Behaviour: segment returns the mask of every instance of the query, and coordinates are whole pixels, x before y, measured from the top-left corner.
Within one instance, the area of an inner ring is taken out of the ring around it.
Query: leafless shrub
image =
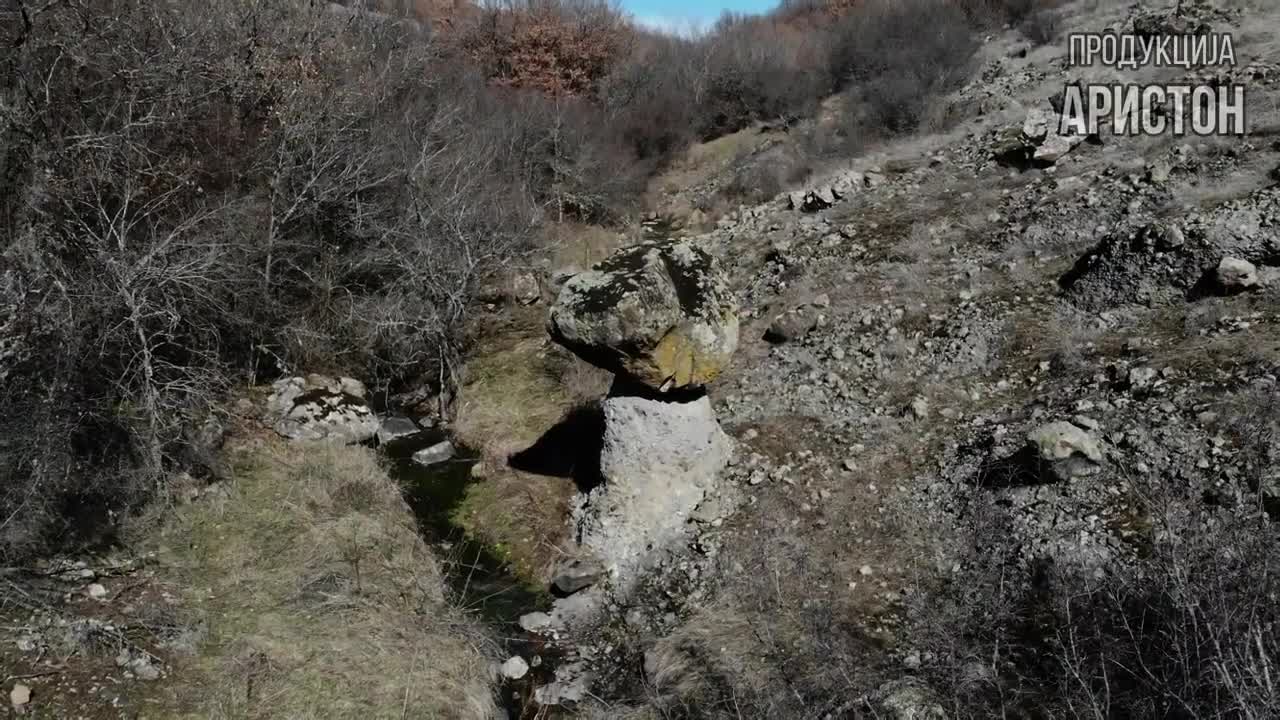
[[[979,26],[998,27],[1005,25],[1017,27],[1036,14],[1061,4],[1061,0],[953,0],[953,4],[962,11],[969,21]]]
[[[953,4],[936,0],[912,0],[903,4],[876,0],[864,4],[841,21],[834,32],[831,54],[832,70],[846,88],[846,116],[844,132],[849,141],[857,142],[864,136],[878,137],[914,131],[921,125],[932,98],[950,89],[961,78],[976,46],[971,27],[962,12]]]
[[[1280,709],[1280,697],[1274,683],[1275,663],[1280,660],[1276,594],[1277,536],[1260,512],[1235,512],[1202,504],[1199,498],[1173,492],[1164,479],[1139,488],[1147,528],[1138,558],[1100,573],[1041,562],[1029,569],[1014,561],[996,508],[975,514],[962,578],[919,591],[912,602],[904,636],[929,659],[920,672],[948,701],[954,718],[1039,715],[1066,718],[1273,717]]]
[[[532,125],[487,113],[488,91],[463,72],[440,72],[432,47],[410,28],[327,12],[298,1],[248,6],[225,0],[194,14],[180,3],[94,3],[30,8],[8,55],[0,92],[5,150],[4,240],[0,261],[6,310],[4,373],[0,554],[30,549],[66,523],[81,524],[71,507],[117,507],[154,490],[182,456],[187,434],[238,373],[278,372],[257,362],[265,354],[293,369],[341,368],[384,383],[447,375],[457,363],[456,339],[474,279],[520,250],[544,200],[531,190],[541,179],[523,149]],[[580,152],[562,176],[581,170]]]
[[[783,189],[782,181],[776,169],[757,163],[739,168],[733,175],[729,182],[721,191],[724,196],[731,201],[753,204],[763,202],[778,195]]]
[[[1037,45],[1047,45],[1056,42],[1062,34],[1062,17],[1055,11],[1047,8],[1038,10],[1026,16],[1018,26],[1023,35]]]

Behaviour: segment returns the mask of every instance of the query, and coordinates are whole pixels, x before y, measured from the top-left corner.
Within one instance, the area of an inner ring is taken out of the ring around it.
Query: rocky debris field
[[[37,718],[55,708],[60,717],[134,717],[147,711],[170,672],[170,659],[190,656],[202,638],[204,629],[182,619],[179,594],[159,581],[152,567],[155,558],[118,556],[60,560],[25,569],[8,569],[0,574],[0,585],[7,600],[0,616],[7,640],[0,648],[0,665],[8,712],[20,717],[34,712]]]
[[[922,630],[914,609],[991,581],[1008,597],[1040,592],[1047,569],[1082,582],[1115,576],[1151,557],[1155,548],[1239,520],[1271,533],[1280,516],[1280,412],[1276,408],[1280,338],[1280,151],[1278,6],[1238,3],[1226,11],[1191,2],[1175,6],[1067,3],[1061,42],[1036,47],[1008,31],[988,38],[972,81],[949,98],[953,127],[880,146],[762,204],[733,208],[708,227],[672,225],[586,270],[547,268],[546,278],[520,272],[491,290],[492,299],[531,312],[547,288],[559,293],[547,312],[549,339],[615,378],[600,403],[602,440],[599,470],[571,496],[546,578],[555,602],[521,617],[512,656],[492,669],[528,713],[558,712],[586,717],[733,716],[945,718],[936,679],[951,676],[959,687],[992,687],[1018,660],[968,656],[958,671]],[[1132,82],[1246,82],[1251,132],[1240,137],[1063,136],[1056,120],[1067,84],[1110,79]],[[310,376],[280,380],[266,404],[266,423],[285,438],[387,443],[421,429],[409,418],[378,418],[357,380]],[[1204,70],[1073,68],[1066,61],[1065,32],[1117,29],[1156,34],[1169,28],[1234,31],[1239,66]],[[113,673],[141,681],[164,669],[153,638],[118,656]],[[31,654],[72,631],[32,613],[19,652]],[[450,458],[455,446],[445,442],[420,450],[422,465]],[[954,623],[985,620],[995,608],[969,608],[942,634],[965,635]],[[83,583],[64,595],[92,597],[95,585]],[[12,707],[29,702],[14,676]]]
[[[1000,558],[1029,579],[1044,562],[1102,576],[1145,554],[1172,512],[1193,528],[1280,511],[1280,489],[1265,466],[1274,434],[1280,286],[1279,146],[1266,135],[1276,120],[1274,76],[1262,71],[1278,58],[1269,37],[1247,31],[1277,23],[1274,7],[1209,14],[1213,28],[1237,30],[1238,78],[1249,81],[1252,133],[1241,137],[1057,137],[1053,97],[1067,84],[1100,71],[1066,67],[1063,48],[990,45],[984,68],[953,100],[977,115],[946,133],[899,143],[761,206],[737,207],[704,233],[678,232],[721,258],[739,295],[742,340],[735,361],[710,388],[717,413],[740,444],[722,485],[741,502],[731,519],[712,511],[696,536],[693,559],[669,564],[667,598],[618,610],[633,626],[622,634],[653,634],[646,672],[662,693],[695,694],[710,672],[760,680],[786,670],[750,668],[753,655],[777,648],[759,637],[760,624],[825,608],[909,659],[908,670],[927,663],[895,629],[905,598],[934,582],[964,582],[980,558]],[[1182,18],[1174,8],[1082,13],[1070,30],[1094,30]],[[735,669],[693,669],[719,649],[716,662]],[[824,642],[802,634],[795,647]]]

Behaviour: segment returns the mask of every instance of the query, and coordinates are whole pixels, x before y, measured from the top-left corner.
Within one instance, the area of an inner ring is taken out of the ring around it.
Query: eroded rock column
[[[738,344],[738,311],[726,280],[713,256],[689,240],[638,245],[624,250],[567,282],[550,313],[549,332],[554,340],[592,364],[615,373],[615,383],[603,402],[604,430],[600,485],[581,497],[574,517],[579,564],[583,555],[600,564],[616,588],[624,591],[658,556],[681,540],[690,514],[714,487],[715,479],[730,458],[732,442],[719,426],[704,387],[726,367]]]

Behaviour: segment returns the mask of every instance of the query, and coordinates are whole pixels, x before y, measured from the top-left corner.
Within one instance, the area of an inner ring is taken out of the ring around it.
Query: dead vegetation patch
[[[351,718],[416,716],[474,718],[498,717],[488,672],[495,650],[490,637],[446,600],[439,569],[399,491],[369,450],[258,439],[234,447],[232,479],[149,530],[145,521],[136,526],[137,542],[155,548],[165,578],[178,589],[185,613],[206,625],[208,634],[193,656],[178,662],[163,716],[217,719],[248,718]]]
[[[470,484],[453,519],[469,533],[489,546],[523,580],[535,586],[543,585],[552,563],[558,559],[558,547],[566,535],[570,500],[578,490],[572,466],[545,467],[512,461],[547,439],[560,444],[559,451],[566,456],[586,451],[600,438],[579,437],[556,430],[578,409],[594,403],[606,393],[610,376],[587,365],[547,340],[543,325],[545,308],[519,309],[503,316],[506,326],[489,326],[477,339],[467,370],[467,377],[459,391],[454,434],[461,443],[477,451],[481,457],[477,481]]]

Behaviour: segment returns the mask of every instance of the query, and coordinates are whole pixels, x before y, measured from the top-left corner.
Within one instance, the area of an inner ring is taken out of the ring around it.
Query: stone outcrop
[[[401,416],[392,416],[381,419],[377,437],[379,445],[385,445],[414,436],[421,432],[421,429],[413,419]]]
[[[375,437],[381,424],[365,400],[365,388],[359,381],[349,378],[336,379],[318,375],[309,375],[305,377],[291,377],[277,381],[273,386],[273,393],[267,400],[266,418],[276,432],[285,437],[296,440],[324,440],[353,444],[366,442]]]
[[[1060,421],[1044,425],[1030,432],[1027,437],[1028,450],[1036,465],[1035,469],[1043,481],[1066,481],[1076,477],[1093,474],[1099,470],[1104,459],[1102,447],[1096,439],[1085,430],[1070,422]]]
[[[998,133],[993,144],[993,155],[1000,163],[1019,167],[1045,167],[1055,164],[1086,140],[1086,136],[1060,133],[1061,120],[1060,111],[1041,108],[1034,108],[1029,110],[1021,127],[1007,127]]]
[[[786,197],[788,209],[808,213],[817,212],[831,207],[861,191],[875,186],[883,180],[877,173],[864,173],[851,171],[842,173],[817,184],[809,190],[801,190],[787,193]]]
[[[1215,272],[1215,279],[1222,292],[1226,294],[1233,294],[1258,288],[1261,284],[1258,268],[1252,263],[1244,259],[1233,257],[1225,257],[1219,263]]]
[[[602,484],[590,492],[575,518],[583,547],[601,560],[615,581],[622,585],[645,567],[652,550],[667,546],[680,537],[692,513],[706,495],[731,455],[732,443],[717,422],[710,400],[704,393],[684,399],[637,394],[624,382],[618,382],[603,403],[605,432],[601,461]]]
[[[455,446],[447,439],[417,451],[412,456],[413,462],[425,467],[439,464],[451,460],[457,453]]]
[[[548,613],[522,617],[521,626],[554,642],[556,638],[581,636],[597,626],[608,603],[631,596],[641,579],[684,549],[699,506],[715,498],[718,477],[730,459],[734,443],[720,427],[704,387],[726,367],[738,343],[737,303],[713,256],[690,241],[645,243],[625,249],[591,269],[566,280],[550,313],[548,329],[553,339],[587,361],[615,373],[614,383],[601,404],[603,424],[597,484],[577,495],[571,517],[573,534],[565,549],[565,559],[553,571],[550,584],[560,596]],[[590,681],[591,667],[577,659],[557,667],[554,680],[535,689],[540,704],[561,704],[581,697]]]
[[[661,392],[702,386],[714,379],[725,367],[738,344],[738,310],[726,280],[713,256],[691,241],[645,243],[623,250],[566,282],[550,314],[549,331],[553,339],[593,365],[631,378]]]

